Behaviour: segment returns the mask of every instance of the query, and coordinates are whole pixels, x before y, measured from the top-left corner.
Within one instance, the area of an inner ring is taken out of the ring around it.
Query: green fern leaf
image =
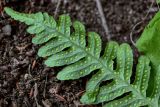
[[[149,23],[144,30],[141,36],[136,43],[136,45],[139,51],[142,52],[149,57],[153,64],[153,65],[158,66],[160,62],[159,51],[160,53],[160,32],[159,28],[160,24],[160,12],[158,12],[155,16]],[[156,47],[158,48],[155,48]]]
[[[155,79],[154,83],[150,84],[150,75],[151,77],[150,68],[150,60],[145,56],[141,56],[138,63],[134,82],[131,83],[132,70],[133,64],[133,56],[132,51],[129,45],[125,43],[119,46],[116,42],[109,42],[102,56],[101,55],[101,41],[100,37],[97,33],[93,32],[88,32],[86,37],[86,33],[84,25],[78,21],[71,23],[70,17],[67,15],[61,15],[57,22],[50,16],[46,13],[41,13],[41,12],[33,14],[26,14],[17,12],[11,9],[6,7],[5,9],[6,13],[15,19],[25,23],[30,26],[28,27],[27,32],[36,36],[31,40],[35,44],[42,44],[43,46],[39,48],[38,55],[41,57],[46,57],[45,64],[50,67],[61,66],[66,66],[58,73],[57,77],[59,80],[63,80],[78,79],[87,75],[94,71],[97,71],[88,82],[86,87],[86,91],[82,97],[81,102],[85,104],[95,104],[105,102],[107,103],[103,107],[138,107],[143,106],[156,107],[160,106],[158,105],[160,93],[160,69],[154,75]],[[154,89],[148,92],[148,88],[151,88],[152,84],[154,84]],[[104,81],[108,81],[102,87],[101,84]],[[72,32],[71,27],[74,27]]]

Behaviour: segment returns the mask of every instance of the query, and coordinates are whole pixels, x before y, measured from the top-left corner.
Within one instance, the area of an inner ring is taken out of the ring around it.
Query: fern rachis
[[[9,8],[5,8],[6,13],[16,20],[26,23],[29,27],[27,30],[28,33],[37,35],[31,40],[35,44],[42,44],[43,46],[39,49],[38,54],[41,57],[47,57],[45,64],[50,67],[67,65],[64,69],[58,73],[57,78],[61,80],[77,79],[81,77],[85,76],[89,74],[93,71],[97,70],[97,73],[93,75],[91,79],[88,81],[85,94],[81,97],[81,102],[85,104],[92,104],[104,102],[108,102],[103,107],[132,107],[143,106],[147,105],[150,107],[158,107],[159,94],[160,86],[159,82],[154,82],[155,90],[154,88],[150,97],[146,93],[149,86],[148,82],[150,78],[150,61],[147,56],[141,56],[137,65],[136,75],[133,84],[130,83],[130,79],[132,74],[133,56],[132,51],[129,45],[125,43],[119,46],[116,42],[109,42],[106,47],[105,51],[102,56],[100,56],[101,48],[101,41],[100,37],[97,33],[93,32],[89,32],[87,35],[88,39],[88,44],[86,44],[85,37],[86,34],[84,25],[80,22],[76,21],[72,24],[69,16],[65,15],[61,15],[59,19],[58,23],[50,16],[46,13],[27,14],[16,12]],[[102,82],[108,80],[113,80],[112,82],[101,87],[99,86]],[[160,69],[155,76],[156,81],[160,81]],[[71,32],[70,27],[74,26],[73,27],[75,32]],[[120,98],[118,97],[126,93],[130,93]],[[117,64],[116,69],[113,68],[115,62]]]

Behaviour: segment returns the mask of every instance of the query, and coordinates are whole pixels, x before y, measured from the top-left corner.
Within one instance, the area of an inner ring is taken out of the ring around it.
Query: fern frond
[[[125,43],[119,46],[116,42],[109,42],[102,56],[100,55],[101,51],[101,40],[99,35],[94,32],[90,32],[86,33],[84,25],[78,21],[71,23],[70,17],[67,15],[61,15],[57,22],[50,16],[46,13],[41,13],[41,12],[33,14],[26,14],[17,12],[9,8],[5,8],[6,13],[15,19],[25,23],[30,26],[26,31],[31,34],[35,34],[35,37],[31,40],[35,44],[42,44],[43,46],[39,49],[38,54],[41,57],[47,57],[45,64],[50,67],[61,66],[67,66],[58,73],[57,77],[59,80],[63,80],[78,79],[87,75],[94,71],[97,71],[88,82],[86,88],[86,93],[81,97],[81,102],[85,104],[93,104],[97,103],[106,102],[105,107],[137,107],[141,106],[158,107],[158,103],[160,94],[160,85],[158,81],[160,80],[160,69],[155,76],[156,82],[154,83],[154,87],[153,91],[148,93],[147,89],[151,86],[148,82],[150,79],[150,60],[145,56],[141,56],[138,63],[134,82],[131,84],[131,80],[133,61],[133,56],[132,51],[129,45]],[[99,85],[104,81],[108,81],[109,82],[102,86]],[[73,32],[71,32],[71,27],[73,27]],[[87,35],[87,40],[85,39]]]
[[[105,104],[107,105],[106,107],[110,106],[108,105],[112,105],[113,107],[120,107],[122,99],[125,101],[126,99],[127,104],[132,105],[132,102],[137,102],[142,103],[142,104],[138,106],[143,106],[143,103],[141,102],[145,102],[149,100],[146,96],[146,92],[148,84],[149,77],[148,74],[150,74],[149,60],[146,57],[142,56],[139,58],[139,62],[137,66],[136,74],[136,78],[133,84],[130,84],[130,82],[123,82],[123,81],[125,78],[118,79],[113,81],[113,82],[108,85],[101,87],[98,95],[97,102],[98,103],[104,101],[111,101],[109,104]],[[129,93],[129,95],[124,96],[121,98],[113,101],[112,100],[124,94],[125,93]],[[136,105],[135,103],[135,107],[139,107]],[[117,103],[117,106],[115,105],[113,105]],[[126,104],[123,104],[123,106],[126,105]],[[129,98],[130,100],[130,101],[128,100]]]

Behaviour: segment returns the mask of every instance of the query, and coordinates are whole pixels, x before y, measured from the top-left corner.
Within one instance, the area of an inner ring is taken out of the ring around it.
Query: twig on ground
[[[154,0],[153,0],[147,12],[147,13],[143,19],[139,22],[135,24],[132,28],[130,35],[130,40],[134,47],[135,46],[136,48],[136,45],[134,41],[133,40],[133,33],[135,30],[135,28],[146,20],[150,12],[150,8],[152,8],[154,3]]]
[[[58,12],[59,7],[61,3],[61,0],[58,0],[58,2],[56,8],[54,12],[54,17],[56,17]]]
[[[99,13],[102,23],[102,25],[104,29],[107,36],[108,42],[111,38],[111,34],[110,34],[108,26],[103,12],[102,6],[100,0],[95,0],[96,2]]]
[[[5,1],[6,0],[2,1],[4,0],[0,0],[0,13],[1,17],[5,18],[4,13],[2,10],[4,7],[2,7],[6,4]]]
[[[43,96],[45,99],[46,95],[46,87],[47,81],[48,77],[47,79],[48,75],[46,75],[45,83],[43,92]]]
[[[56,96],[58,100],[63,102],[67,102],[65,98],[62,96],[58,94],[55,94],[55,98]]]
[[[34,88],[34,97],[37,107],[41,107],[38,102],[37,96],[38,94],[38,87],[37,83],[35,83]]]
[[[130,33],[130,40],[134,47],[135,46],[136,46],[135,42],[133,40],[133,33],[136,27],[142,23],[143,21],[143,20],[139,22],[134,25]]]

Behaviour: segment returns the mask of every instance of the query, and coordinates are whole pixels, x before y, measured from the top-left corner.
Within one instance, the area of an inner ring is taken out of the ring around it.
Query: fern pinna
[[[87,75],[94,71],[97,71],[88,82],[86,87],[86,91],[82,97],[80,101],[84,104],[95,104],[105,102],[104,107],[137,107],[144,106],[155,107],[159,107],[160,105],[158,104],[160,92],[160,83],[159,85],[160,77],[160,69],[155,76],[156,81],[152,85],[148,84],[150,79],[150,72],[151,68],[150,65],[150,61],[147,56],[141,56],[138,61],[134,82],[131,83],[132,70],[133,64],[133,56],[131,48],[128,44],[124,43],[119,46],[116,42],[109,42],[107,45],[103,55],[100,55],[101,51],[101,40],[99,35],[94,32],[90,32],[86,33],[84,25],[80,22],[76,21],[72,23],[68,15],[61,15],[56,23],[53,17],[48,15],[47,13],[43,13],[39,12],[34,14],[26,14],[17,12],[11,9],[6,7],[5,9],[6,13],[16,20],[23,22],[30,26],[27,30],[28,33],[36,35],[31,41],[35,44],[40,44],[44,45],[38,50],[38,56],[47,58],[45,64],[50,67],[61,66],[67,66],[58,73],[57,77],[59,80],[63,80],[78,79]],[[151,92],[147,91],[150,86],[154,86],[154,88]],[[104,81],[110,81],[101,86],[99,85]],[[70,30],[73,26],[74,31]],[[85,39],[87,35],[87,40]]]

